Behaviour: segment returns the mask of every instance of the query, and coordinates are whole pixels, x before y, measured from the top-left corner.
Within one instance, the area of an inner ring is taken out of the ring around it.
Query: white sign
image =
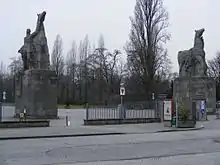
[[[172,111],[171,106],[172,102],[170,101],[164,101],[164,120],[167,121],[172,120]]]
[[[6,100],[6,92],[4,90],[3,95],[3,100]]]
[[[152,94],[152,100],[156,99],[155,98],[155,94],[153,92]]]
[[[200,108],[202,109],[200,109],[202,114],[204,114],[206,109],[205,101],[203,99],[201,102]]]
[[[201,109],[205,109],[205,101],[203,99],[201,102]]]
[[[125,95],[125,87],[120,87],[120,95],[123,96]]]
[[[67,123],[67,126],[71,126],[69,125],[71,124],[69,120]]]

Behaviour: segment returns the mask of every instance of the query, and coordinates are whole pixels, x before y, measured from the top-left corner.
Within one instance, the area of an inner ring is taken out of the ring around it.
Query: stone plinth
[[[186,77],[181,77],[183,78],[178,78],[174,81],[173,88],[173,96],[175,100],[177,99],[178,101],[183,102],[188,102],[189,108],[192,108],[192,103],[193,101],[202,100],[206,100],[207,110],[209,112],[215,112],[216,106],[216,82],[212,78],[206,77],[190,77],[192,78]]]
[[[15,85],[16,93],[16,115],[18,115],[21,111],[22,113],[25,107],[26,110],[26,114],[27,118],[36,118],[34,119],[41,118],[53,119],[57,118],[57,87],[56,85],[57,81],[55,72],[50,70],[37,69],[33,69],[31,70],[26,70],[23,75],[22,75],[16,79],[16,87]]]

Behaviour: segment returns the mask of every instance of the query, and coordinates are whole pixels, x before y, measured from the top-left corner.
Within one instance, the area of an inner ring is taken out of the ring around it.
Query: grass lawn
[[[84,105],[70,105],[68,108],[64,105],[59,104],[58,107],[58,108],[63,109],[84,109]]]

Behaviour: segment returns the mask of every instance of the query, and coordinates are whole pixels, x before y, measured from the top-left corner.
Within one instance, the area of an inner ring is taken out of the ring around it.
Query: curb
[[[82,137],[95,136],[99,136],[114,135],[124,135],[127,133],[92,133],[90,134],[75,134],[59,135],[51,135],[35,136],[25,136],[9,137],[0,137],[0,140],[15,140],[30,139],[37,139],[52,138],[58,138],[73,137]]]
[[[165,130],[156,131],[155,133],[169,132],[173,132],[184,131],[191,131],[200,130],[206,128],[203,126],[196,128],[181,128],[177,129],[179,128],[175,129],[171,129]]]
[[[135,134],[133,133],[124,133],[114,132],[110,132],[108,133],[98,133],[82,134],[70,134],[54,135],[47,135],[31,136],[26,136],[4,137],[0,137],[0,141],[7,140],[14,140],[31,139],[38,139],[53,138],[57,138],[74,137],[81,137],[98,136],[103,136],[114,135],[118,135]],[[204,126],[200,126],[202,127],[194,128],[189,128],[175,129],[161,130],[154,132],[147,132],[150,133],[161,133],[170,132],[187,131],[192,131],[204,129]],[[145,134],[144,132],[143,134]]]

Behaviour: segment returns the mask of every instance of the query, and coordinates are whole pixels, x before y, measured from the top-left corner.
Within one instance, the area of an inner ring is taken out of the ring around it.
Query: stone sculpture
[[[207,66],[205,57],[204,44],[203,34],[205,30],[204,28],[197,30],[195,30],[194,43],[193,47],[188,50],[179,51],[178,53],[179,73],[179,77],[174,80],[173,89],[173,97],[176,103],[184,103],[188,108],[190,110],[191,116],[195,117],[195,115],[198,120],[199,116],[200,110],[199,106],[193,107],[198,104],[202,101],[206,101],[206,106],[207,111],[211,112],[215,112],[216,102],[216,85],[215,81],[211,78],[207,76]]]
[[[44,22],[46,14],[46,12],[45,11],[40,14],[37,14],[38,17],[37,22],[36,28],[34,32],[32,34],[31,31],[32,30],[28,29],[26,31],[26,35],[24,39],[24,44],[18,51],[22,56],[23,63],[24,67],[24,70],[31,69],[48,69],[49,67],[49,54],[47,42],[45,35]]]
[[[16,76],[15,91],[16,95],[15,99],[16,113],[17,117],[25,108],[26,112],[27,118],[57,118],[57,88],[56,84],[57,80],[55,71],[50,70],[49,67],[50,63],[49,58],[49,52],[47,43],[47,39],[45,33],[44,23],[46,14],[45,10],[43,13],[37,14],[37,22],[35,31],[32,34],[30,29],[26,29],[26,35],[24,38],[24,45],[17,51],[21,54],[23,62],[23,72]]]
[[[196,30],[195,31],[194,43],[194,47],[188,50],[180,51],[178,53],[179,72],[179,76],[182,77],[200,77],[207,76],[207,66],[205,58],[204,43],[203,36],[202,36],[205,30],[203,27],[202,29]]]

